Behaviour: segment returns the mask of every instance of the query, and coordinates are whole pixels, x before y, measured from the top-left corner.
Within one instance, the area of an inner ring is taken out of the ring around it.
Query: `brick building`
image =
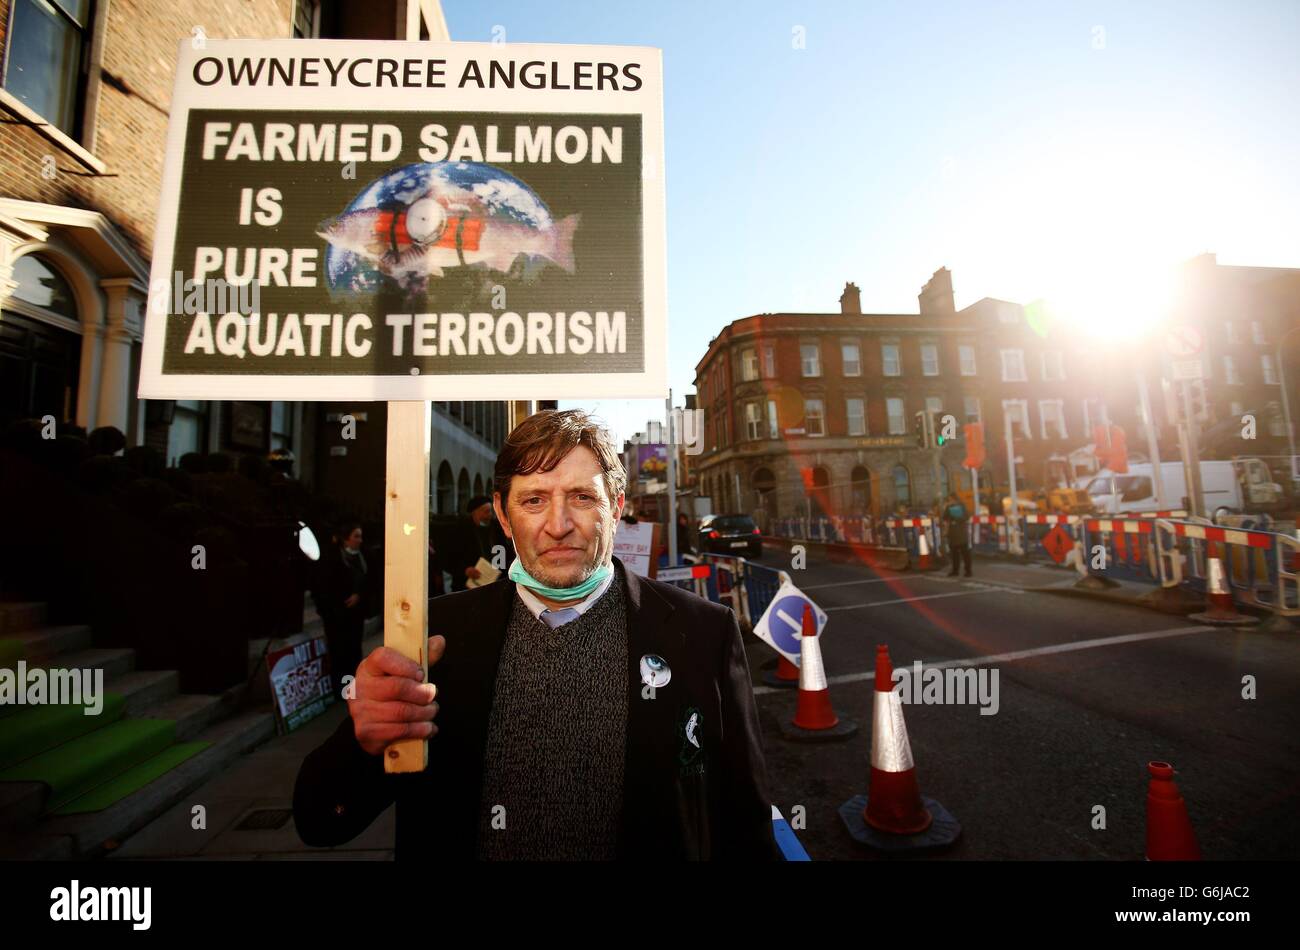
[[[128,446],[150,445],[172,465],[185,453],[263,454],[289,448],[298,460],[297,474],[307,486],[346,500],[363,519],[381,514],[386,410],[384,403],[349,404],[282,402],[143,401],[136,398],[150,262],[176,56],[181,41],[202,42],[207,38],[395,37],[407,4],[389,0],[364,5],[312,0],[0,0],[0,108],[6,121],[0,125],[0,422],[46,415],[88,431],[110,425],[125,433]],[[490,482],[493,461],[513,416],[505,403],[436,403],[431,464],[433,511],[460,512],[475,488]],[[355,439],[343,439],[339,418],[349,413],[357,420]]]
[[[1005,423],[1010,419],[1019,488],[1045,485],[1049,460],[1058,460],[1077,476],[1096,466],[1091,450],[1094,427],[1107,421],[1125,428],[1131,458],[1144,457],[1148,448],[1137,386],[1139,371],[1148,381],[1158,442],[1163,460],[1179,459],[1175,428],[1168,424],[1159,379],[1165,368],[1158,331],[1146,347],[1107,345],[1031,306],[987,298],[957,311],[949,271],[940,269],[920,291],[918,314],[863,314],[858,287],[847,283],[837,312],[759,314],[732,321],[714,338],[696,368],[697,401],[704,415],[705,452],[692,461],[698,490],[714,498],[715,511],[749,511],[762,518],[923,510],[952,488],[970,488],[961,424],[979,421],[985,426],[986,457],[980,485],[1005,494],[1009,479]],[[1298,325],[1297,271],[1219,267],[1212,258],[1197,258],[1185,267],[1183,299],[1170,321],[1200,326],[1208,342],[1208,413],[1203,457],[1280,454],[1285,442],[1280,405],[1281,334]],[[914,414],[928,408],[953,417],[957,437],[938,451],[918,449]],[[1260,439],[1249,444],[1215,436],[1215,424],[1244,411],[1260,412]],[[1288,392],[1295,407],[1295,372],[1287,372]],[[1230,330],[1222,317],[1240,315]]]

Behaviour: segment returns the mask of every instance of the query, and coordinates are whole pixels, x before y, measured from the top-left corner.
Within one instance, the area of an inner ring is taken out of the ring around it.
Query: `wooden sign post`
[[[428,576],[431,410],[431,401],[388,401],[385,506],[385,564],[383,624],[385,646],[417,661],[429,682],[427,648],[428,630]],[[446,41],[450,39],[439,4],[407,1],[405,16],[399,16],[398,39],[421,40],[421,19],[431,40]],[[385,771],[389,773],[421,772],[428,766],[428,740],[409,739],[390,744],[384,752]]]

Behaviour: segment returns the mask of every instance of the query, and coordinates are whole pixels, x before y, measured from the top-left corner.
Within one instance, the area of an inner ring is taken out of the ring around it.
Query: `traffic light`
[[[986,457],[983,428],[982,423],[971,423],[964,426],[964,434],[967,444],[967,453],[962,465],[967,468],[979,469],[983,467]]]
[[[933,447],[934,443],[932,430],[933,422],[931,414],[927,411],[917,411],[914,416],[914,423],[913,432],[916,439],[916,443],[919,448],[927,449]]]

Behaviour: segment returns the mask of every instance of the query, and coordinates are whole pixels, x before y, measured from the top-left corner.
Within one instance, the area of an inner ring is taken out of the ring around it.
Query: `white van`
[[[1243,458],[1230,461],[1201,461],[1200,469],[1205,511],[1212,519],[1222,514],[1254,513],[1276,506],[1282,499],[1282,487],[1272,481],[1270,471],[1262,460],[1255,458]],[[1152,478],[1152,463],[1133,463],[1126,474],[1116,474],[1103,470],[1088,483],[1087,490],[1098,513],[1137,512],[1186,508],[1184,501],[1188,494],[1182,462],[1163,462],[1160,468],[1164,502],[1157,506]]]

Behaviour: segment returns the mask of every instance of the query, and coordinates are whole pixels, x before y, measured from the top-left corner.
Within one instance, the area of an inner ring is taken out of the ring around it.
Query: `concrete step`
[[[221,696],[204,694],[177,694],[145,707],[133,714],[141,718],[151,718],[171,720],[175,722],[177,742],[186,742],[198,739],[203,731],[228,715],[230,708]]]
[[[130,648],[92,648],[63,653],[44,661],[41,665],[49,668],[72,669],[103,669],[106,683],[133,670],[135,665],[135,651]]]
[[[56,626],[41,626],[16,634],[17,638],[23,643],[23,658],[30,662],[36,660],[43,662],[65,653],[87,649],[92,646],[92,633],[89,625],[76,624]]]
[[[45,622],[47,612],[45,602],[11,601],[0,601],[0,635],[10,636],[42,626]]]
[[[200,732],[194,739],[212,743],[209,747],[143,788],[99,812],[45,818],[8,848],[0,846],[0,858],[41,859],[59,854],[66,848],[68,858],[100,857],[181,800],[187,794],[207,781],[242,754],[252,750],[275,735],[274,717],[271,712],[259,711],[244,713],[220,722]],[[68,839],[66,845],[58,839]]]
[[[166,717],[156,717],[144,710],[177,696],[179,689],[179,673],[175,670],[156,671],[129,671],[113,677],[106,677],[104,691],[122,694],[126,700],[126,716],[133,718],[170,718]]]

